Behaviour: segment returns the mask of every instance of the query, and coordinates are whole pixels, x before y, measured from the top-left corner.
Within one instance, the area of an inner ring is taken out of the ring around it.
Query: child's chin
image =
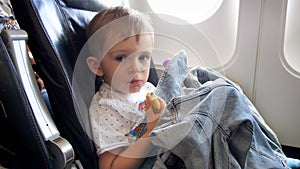
[[[134,87],[130,87],[129,92],[130,93],[136,93],[140,91],[141,87],[142,86],[132,86]]]

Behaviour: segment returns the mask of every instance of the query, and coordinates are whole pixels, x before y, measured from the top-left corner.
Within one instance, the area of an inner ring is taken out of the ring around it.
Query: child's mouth
[[[130,81],[130,83],[136,85],[142,83],[142,81],[137,79],[133,79],[135,80]]]

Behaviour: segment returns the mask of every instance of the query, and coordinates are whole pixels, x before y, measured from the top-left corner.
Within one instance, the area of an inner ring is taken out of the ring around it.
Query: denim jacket
[[[160,119],[156,128],[152,134],[151,140],[153,144],[160,148],[154,164],[151,168],[186,168],[190,169],[203,168],[230,168],[289,168],[286,163],[286,159],[276,135],[265,122],[253,105],[238,86],[231,81],[215,71],[198,67],[188,70],[186,66],[186,52],[180,51],[177,55],[173,57],[162,76],[157,87],[156,94],[166,101],[167,106]],[[184,166],[175,163],[178,159],[183,160]],[[167,163],[174,164],[173,166],[167,165]]]

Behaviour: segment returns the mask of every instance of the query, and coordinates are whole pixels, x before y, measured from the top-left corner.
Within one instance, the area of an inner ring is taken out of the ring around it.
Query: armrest
[[[6,30],[1,33],[4,42],[8,50],[17,70],[20,75],[24,88],[30,103],[37,121],[40,128],[44,137],[45,141],[52,140],[60,135],[52,119],[40,94],[40,91],[37,84],[31,64],[29,60],[26,47],[27,33],[23,30]]]
[[[48,148],[52,156],[54,157],[53,162],[54,168],[64,168],[69,162],[73,162],[75,154],[71,145],[68,141],[61,137],[59,132],[44,102],[42,97],[37,83],[34,74],[28,55],[26,46],[27,34],[24,30],[4,30],[1,32],[1,36],[5,44],[8,51],[17,71],[20,76],[24,90],[28,99],[41,133],[44,139],[44,141],[48,144]]]

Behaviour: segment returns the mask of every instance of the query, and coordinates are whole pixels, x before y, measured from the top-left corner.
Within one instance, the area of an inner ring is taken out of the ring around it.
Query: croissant
[[[148,94],[147,92],[146,99],[150,104],[149,106],[148,104],[148,107],[146,103],[146,110],[147,109],[151,108],[150,107],[151,104],[152,107],[152,111],[153,109],[154,113],[159,113],[161,107],[160,102],[157,97],[153,92],[149,92]]]

